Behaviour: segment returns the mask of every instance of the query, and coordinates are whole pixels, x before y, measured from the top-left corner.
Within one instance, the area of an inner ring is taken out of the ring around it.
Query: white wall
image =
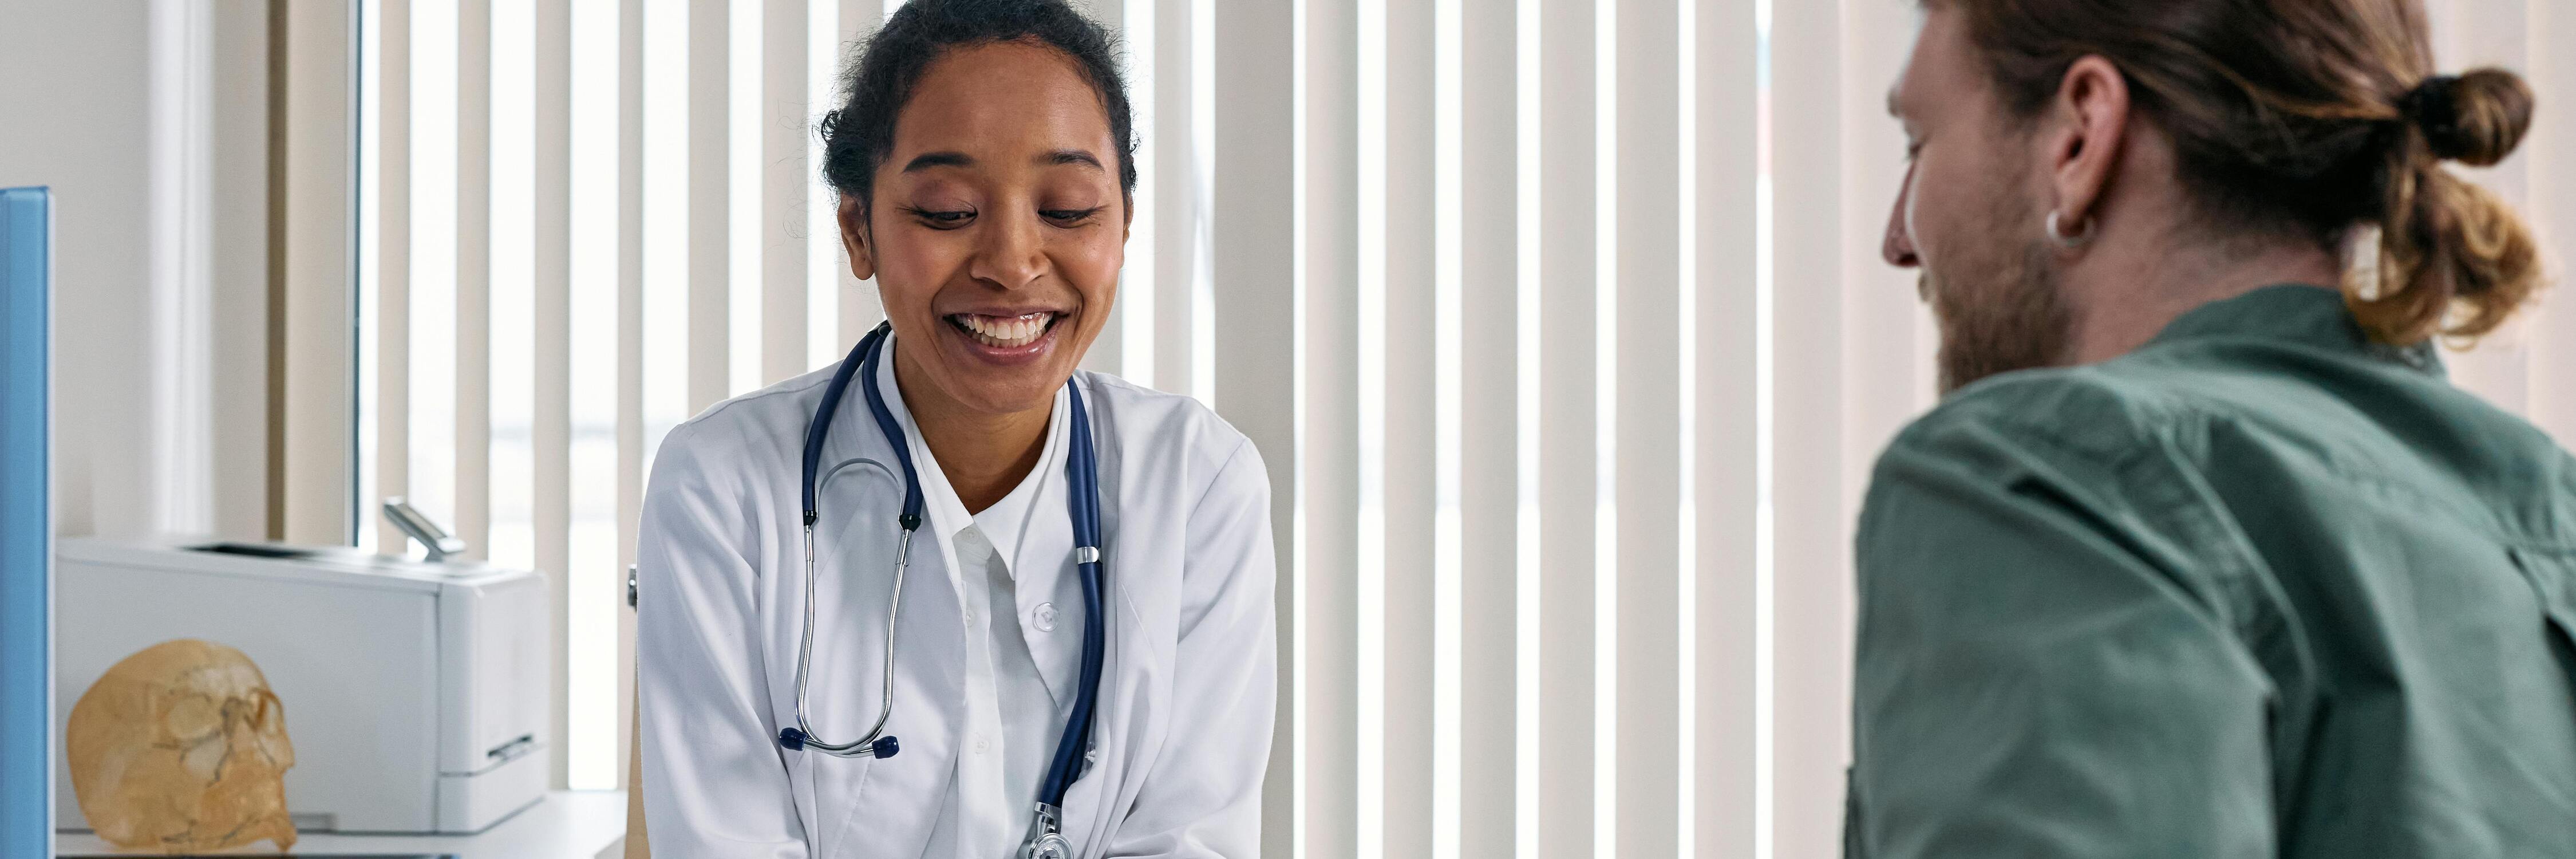
[[[151,212],[169,201],[156,195],[150,160],[150,9],[141,1],[0,0],[0,21],[7,21],[8,47],[0,57],[0,186],[45,185],[54,188],[56,219],[56,507],[60,533],[135,535],[155,530],[151,391]],[[226,536],[256,537],[265,533],[265,169],[264,66],[266,3],[228,2],[214,7],[215,73],[213,122],[213,302],[204,323],[213,329],[211,462],[214,491],[202,519]]]

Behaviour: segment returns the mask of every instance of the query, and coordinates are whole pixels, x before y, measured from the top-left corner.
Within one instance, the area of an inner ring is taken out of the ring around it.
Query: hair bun
[[[2400,110],[2408,121],[2420,132],[2435,156],[2476,166],[2492,166],[2512,153],[2528,129],[2535,100],[2531,90],[2519,75],[2507,70],[2491,67],[2474,70],[2462,76],[2438,76],[2427,78],[2400,100]]]

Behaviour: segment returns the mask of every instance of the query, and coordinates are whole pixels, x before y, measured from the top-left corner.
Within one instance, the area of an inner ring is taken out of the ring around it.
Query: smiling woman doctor
[[[916,0],[893,15],[848,72],[849,101],[825,121],[826,173],[842,196],[839,219],[855,275],[876,278],[889,321],[840,364],[716,406],[671,431],[654,465],[640,530],[638,642],[643,809],[651,848],[672,857],[1253,857],[1274,706],[1273,553],[1264,463],[1245,437],[1194,401],[1074,368],[1103,326],[1116,293],[1135,177],[1129,110],[1107,34],[1057,0]]]

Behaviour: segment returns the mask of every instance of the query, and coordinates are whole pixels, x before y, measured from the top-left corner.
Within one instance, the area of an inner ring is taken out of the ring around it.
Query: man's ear
[[[2042,135],[2055,197],[2054,209],[2067,233],[2074,234],[2091,229],[2090,222],[2124,154],[2125,137],[2132,111],[2126,79],[2108,59],[2089,54],[2070,65],[2050,110],[2056,116]]]
[[[843,243],[850,262],[852,274],[857,280],[868,280],[874,276],[875,270],[868,219],[862,203],[855,194],[841,194],[837,217]]]

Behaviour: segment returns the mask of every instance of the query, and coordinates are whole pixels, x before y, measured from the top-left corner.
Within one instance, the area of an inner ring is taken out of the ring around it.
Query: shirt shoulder
[[[1997,456],[2006,453],[2045,460],[2106,464],[2139,455],[2173,437],[2178,428],[2192,421],[2193,407],[2165,386],[2097,365],[2017,371],[1982,380],[1954,393],[1899,432],[1879,461],[1882,467],[1900,455],[1936,453],[1952,456]]]
[[[1976,458],[2002,451],[2076,472],[2099,471],[2153,456],[2162,475],[2196,485],[2162,491],[2147,487],[2145,502],[2176,501],[2203,488],[2231,497],[2272,497],[2275,487],[2246,485],[2258,475],[2295,475],[2310,485],[2397,498],[2398,506],[2444,510],[2461,525],[2514,541],[2576,546],[2576,460],[2537,427],[2424,369],[2370,357],[2243,340],[2153,346],[2102,364],[2007,373],[1965,388],[1901,434],[1889,454]]]

